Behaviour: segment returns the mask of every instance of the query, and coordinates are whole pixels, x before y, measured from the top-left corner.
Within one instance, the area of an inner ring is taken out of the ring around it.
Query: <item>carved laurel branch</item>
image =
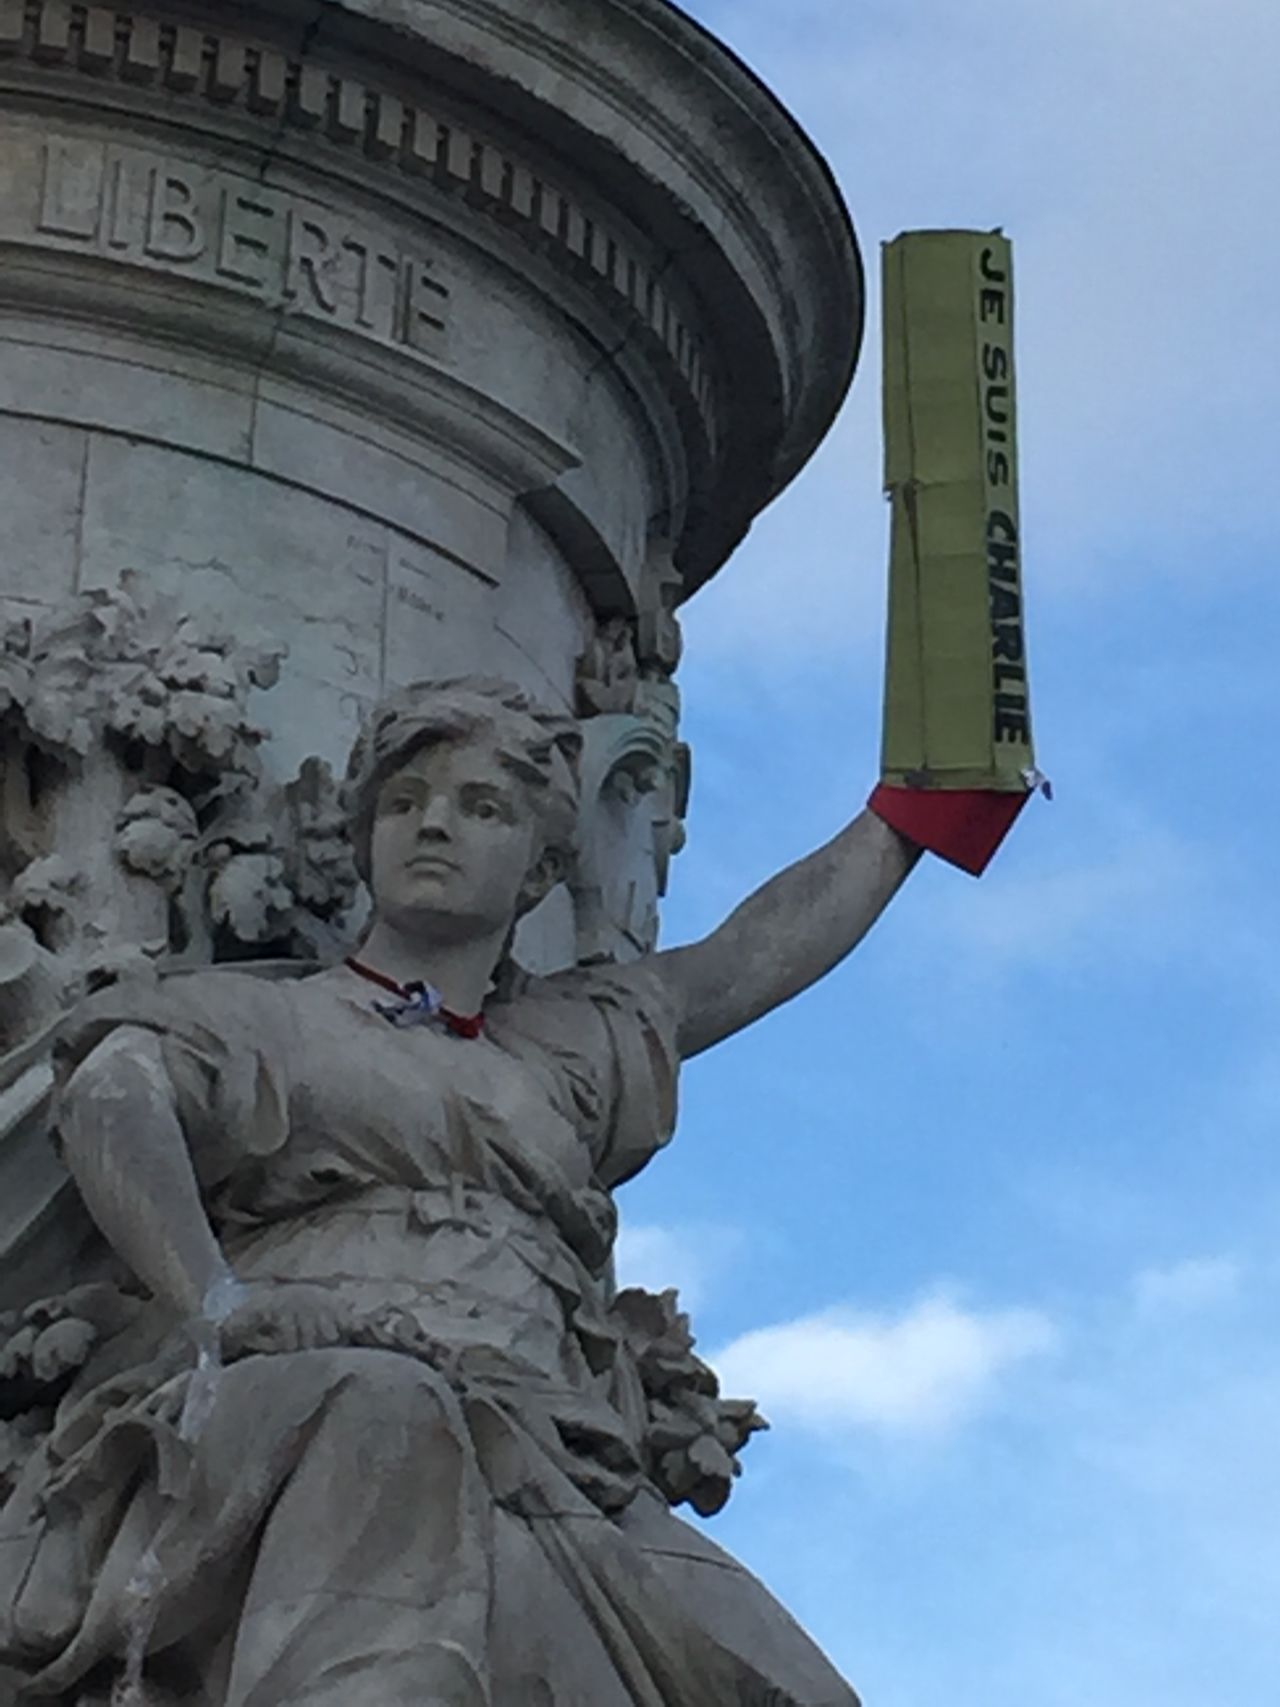
[[[329,769],[310,761],[294,782],[281,788],[264,778],[258,752],[265,733],[248,715],[248,691],[275,684],[281,650],[243,642],[151,597],[136,577],[127,577],[118,590],[89,592],[6,636],[0,655],[0,774],[6,807],[0,845],[0,1039],[23,1035],[84,984],[137,957],[184,950],[202,960],[235,946],[312,956],[322,948],[356,893],[357,881]]]
[[[289,55],[270,44],[100,5],[71,4],[69,0],[0,0],[0,56],[128,87],[153,88],[241,112],[357,152],[408,178],[431,182],[491,214],[617,300],[680,377],[697,407],[713,452],[717,438],[716,390],[705,342],[688,307],[673,300],[670,267],[649,264],[616,226],[585,209],[578,198],[473,130],[357,78]]]
[[[728,1501],[735,1478],[742,1472],[737,1456],[755,1433],[769,1428],[751,1400],[724,1400],[714,1371],[697,1356],[688,1316],[679,1309],[676,1290],[655,1294],[639,1287],[620,1292],[611,1311],[637,1366],[649,1411],[645,1445],[649,1475],[673,1507],[687,1502],[702,1516],[714,1516]]]

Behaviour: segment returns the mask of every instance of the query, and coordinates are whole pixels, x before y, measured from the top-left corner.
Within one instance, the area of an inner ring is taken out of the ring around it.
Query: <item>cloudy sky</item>
[[[1019,268],[1024,520],[1039,758],[1057,786],[1056,804],[1035,803],[981,884],[931,862],[848,966],[804,999],[688,1069],[678,1145],[624,1196],[626,1273],[649,1284],[680,1283],[728,1388],[758,1396],[776,1428],[749,1448],[747,1474],[713,1533],[771,1582],[875,1707],[1253,1706],[1276,1698],[1280,1669],[1280,1202],[1276,864],[1280,614],[1272,511],[1276,441],[1280,9],[1258,0],[702,0],[693,9],[776,87],[826,151],[849,198],[874,278],[879,243],[907,227],[1001,225],[1014,237]],[[845,415],[815,463],[689,612],[684,686],[698,775],[691,829],[667,911],[668,941],[699,934],[770,871],[825,839],[859,806],[876,772],[885,553],[874,304],[868,355]]]

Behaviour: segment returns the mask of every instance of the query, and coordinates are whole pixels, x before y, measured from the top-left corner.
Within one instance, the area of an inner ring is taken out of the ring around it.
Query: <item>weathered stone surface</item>
[[[324,1702],[337,1676],[347,1703],[373,1707],[398,1699],[502,1707],[528,1700],[704,1707],[735,1700],[856,1707],[856,1698],[760,1584],[682,1526],[672,1509],[720,1510],[759,1418],[750,1403],[724,1400],[674,1301],[613,1287],[614,1188],[643,1168],[671,1137],[678,1065],[817,979],[856,944],[911,868],[913,852],[866,812],[831,845],[766,886],[705,942],[532,979],[510,958],[513,926],[558,886],[580,839],[579,724],[510,684],[465,680],[399,692],[374,709],[351,756],[342,800],[351,848],[375,905],[355,958],[281,978],[217,967],[165,978],[138,966],[81,999],[62,1024],[52,1068],[38,1034],[2,1061],[11,1108],[0,1149],[20,1187],[0,1205],[0,1284],[21,1306],[1,1319],[0,1656],[22,1663],[38,1691],[73,1699],[105,1674],[129,1704],[195,1698],[234,1707],[270,1697]],[[74,785],[112,776],[108,735],[132,728],[190,765],[251,775],[257,735],[243,720],[244,682],[264,665],[187,627],[190,669],[148,649],[156,629],[144,607],[95,599],[76,614],[116,692],[50,701],[40,669],[63,631],[36,644],[20,700],[29,726],[65,743],[99,762],[55,797],[85,809]],[[345,902],[322,772],[309,772],[295,793],[299,863],[288,846],[219,827],[212,919],[249,943],[272,933],[261,919]],[[185,888],[187,826],[176,790],[123,813],[122,869],[171,896]],[[54,1075],[66,1182],[41,1172],[36,1143]],[[30,978],[42,949],[0,939],[0,988]],[[33,1293],[33,1260],[54,1243],[64,1260],[51,1296]],[[39,933],[40,918],[16,912],[9,932]],[[65,959],[78,940],[72,891]]]
[[[0,481],[13,545],[0,596],[49,602],[129,566],[202,602],[216,590],[204,565],[230,565],[215,608],[248,626],[307,607],[286,689],[267,707],[283,772],[304,756],[291,730],[315,723],[314,749],[335,762],[371,693],[438,668],[429,648],[436,621],[396,623],[409,582],[397,565],[422,551],[463,571],[429,596],[460,669],[495,669],[564,697],[592,621],[638,616],[655,541],[675,560],[685,589],[714,571],[757,507],[793,473],[828,421],[851,369],[862,308],[848,221],[819,160],[769,95],[691,22],[660,3],[525,6],[269,0],[227,8],[78,8],[35,0],[14,12],[0,59],[0,238],[7,250],[0,290]],[[352,610],[381,550],[382,611]],[[470,580],[497,588],[484,620]]]
[[[690,757],[679,739],[679,607],[815,446],[845,389],[860,335],[861,283],[846,213],[811,146],[741,64],[662,0],[268,0],[90,5],[0,0],[0,494],[7,522],[0,576],[0,1515],[0,1660],[75,1707],[449,1701],[453,1707],[747,1701],[830,1707],[854,1697],[761,1586],[672,1514],[719,1509],[757,1419],[750,1404],[722,1400],[672,1296],[614,1295],[612,1192],[668,1139],[677,1065],[811,982],[862,935],[908,869],[910,851],[867,816],[693,949],[656,954],[657,906],[683,835]],[[362,728],[343,795],[334,774]]]
[[[3,591],[7,597],[30,601],[57,599],[73,591],[77,576],[87,438],[80,430],[47,422],[34,423],[0,416],[0,461],[6,493],[5,564]]]

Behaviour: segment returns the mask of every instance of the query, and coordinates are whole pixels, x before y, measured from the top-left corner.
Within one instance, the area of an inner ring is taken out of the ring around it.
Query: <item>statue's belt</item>
[[[487,1238],[518,1225],[533,1231],[539,1218],[496,1191],[464,1182],[460,1177],[440,1186],[377,1185],[367,1187],[315,1206],[311,1213],[330,1215],[382,1216],[402,1219],[408,1227],[427,1233],[445,1229],[462,1230]]]
[[[600,1217],[592,1214],[591,1192],[558,1194],[554,1206],[531,1199],[526,1205],[513,1200],[509,1193],[467,1182],[459,1177],[439,1186],[380,1185],[358,1186],[307,1205],[295,1203],[268,1216],[232,1212],[222,1217],[224,1227],[243,1229],[251,1239],[254,1229],[303,1216],[321,1220],[343,1216],[399,1218],[405,1229],[428,1235],[447,1230],[466,1232],[483,1239],[517,1237],[537,1247],[540,1254],[536,1267],[575,1294],[581,1291],[581,1278],[569,1264],[568,1251],[594,1275],[603,1272],[611,1253],[616,1225],[611,1203],[603,1193],[599,1194],[606,1213]]]

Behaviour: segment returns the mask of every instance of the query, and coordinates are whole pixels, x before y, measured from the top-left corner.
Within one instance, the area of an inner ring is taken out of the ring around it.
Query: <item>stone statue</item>
[[[0,1354],[0,1475],[13,1489],[0,1514],[0,1654],[32,1701],[267,1707],[677,1707],[855,1707],[854,1694],[762,1586],[670,1509],[687,1498],[705,1512],[722,1503],[755,1412],[721,1399],[671,1300],[615,1291],[613,1189],[647,1164],[672,1134],[678,1066],[819,980],[859,942],[910,871],[917,851],[871,812],[759,891],[706,940],[622,965],[587,965],[537,980],[510,956],[516,923],[571,872],[578,805],[580,731],[506,683],[472,679],[408,688],[380,704],[352,753],[343,799],[356,862],[374,903],[356,954],[312,972],[216,967],[164,976],[144,960],[85,995],[56,1027],[54,1128],[75,1191],[54,1200],[76,1287],[12,1315]]]

